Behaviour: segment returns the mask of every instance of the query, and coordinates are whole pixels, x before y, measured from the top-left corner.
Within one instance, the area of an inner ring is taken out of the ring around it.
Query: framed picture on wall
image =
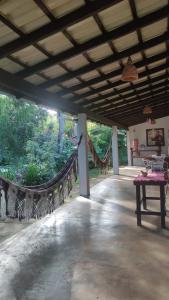
[[[147,146],[165,146],[164,129],[165,128],[155,128],[151,129],[147,129],[146,132],[146,136]]]

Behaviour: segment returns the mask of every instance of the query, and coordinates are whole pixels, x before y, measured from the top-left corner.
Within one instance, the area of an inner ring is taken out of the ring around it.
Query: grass
[[[89,169],[89,176],[90,178],[94,178],[98,177],[101,173],[101,172],[99,168],[92,168],[94,169]]]

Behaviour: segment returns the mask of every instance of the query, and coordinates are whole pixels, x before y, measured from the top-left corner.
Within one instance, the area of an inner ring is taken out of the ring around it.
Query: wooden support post
[[[130,137],[129,130],[127,130],[127,152],[128,162],[128,166],[132,166],[131,150],[130,139]]]
[[[160,185],[160,200],[161,216],[161,227],[164,228],[166,227],[165,220],[166,211],[165,204],[165,187],[164,185]]]
[[[112,153],[113,169],[114,175],[119,175],[119,162],[118,147],[118,139],[117,130],[117,126],[113,126],[112,142]]]
[[[87,132],[87,119],[86,114],[82,113],[78,115],[78,136],[79,140],[81,135],[82,137],[81,142],[78,149],[78,165],[79,169],[80,189],[80,195],[84,197],[89,197],[90,193],[89,180],[89,176],[88,157],[88,144],[87,137],[88,139]]]
[[[136,203],[137,211],[136,209],[137,217],[137,226],[141,226],[141,208],[140,193],[140,186],[138,183],[136,186]]]

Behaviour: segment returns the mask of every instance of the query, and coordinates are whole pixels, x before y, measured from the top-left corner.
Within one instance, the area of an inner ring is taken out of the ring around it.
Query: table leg
[[[142,185],[142,197],[143,203],[143,207],[146,211],[147,207],[146,196],[146,186],[144,185]]]
[[[140,185],[136,185],[136,202],[137,212],[136,210],[137,216],[137,226],[141,226],[141,208],[140,193]]]
[[[165,187],[160,185],[160,198],[161,214],[161,227],[163,228],[167,227],[165,225],[165,217],[166,213],[165,204]]]

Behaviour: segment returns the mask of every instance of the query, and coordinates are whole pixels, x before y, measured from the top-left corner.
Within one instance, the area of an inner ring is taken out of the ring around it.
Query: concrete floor
[[[0,300],[92,300],[96,299],[103,300],[169,300],[169,231],[160,229],[160,221],[158,217],[144,217],[143,228],[136,227],[135,206],[135,191],[132,180],[134,175],[138,170],[125,168],[121,170],[123,175],[109,177],[92,188],[90,200],[80,197],[60,208],[55,213],[36,222],[7,239],[0,244]],[[157,192],[150,189],[150,193]],[[168,218],[166,224],[169,228]]]

